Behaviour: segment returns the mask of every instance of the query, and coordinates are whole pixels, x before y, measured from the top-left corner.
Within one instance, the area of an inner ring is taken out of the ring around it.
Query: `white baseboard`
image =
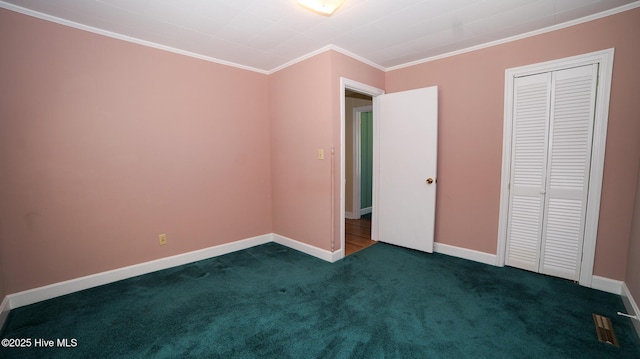
[[[487,253],[464,248],[449,245],[441,243],[434,243],[434,252],[440,253],[473,261],[491,265],[495,266],[497,258],[495,254],[491,254]]]
[[[492,254],[463,248],[440,243],[434,243],[434,252],[440,253],[465,259],[487,264],[497,266],[497,256]],[[592,276],[591,288],[618,295],[623,294],[623,287],[624,283],[620,281],[598,276]]]
[[[360,217],[358,216],[356,217],[353,212],[345,212],[345,218],[348,219],[357,219]]]
[[[332,252],[312,246],[308,244],[297,241],[293,239],[276,234],[273,234],[273,240],[274,242],[299,251],[318,258],[332,263],[344,256],[340,256],[342,249],[335,252]]]
[[[0,305],[0,331],[1,331],[10,311],[10,306],[9,299],[6,295]]]
[[[345,257],[343,248],[338,250],[332,253],[331,259],[330,262],[333,263],[344,258]]]
[[[367,214],[372,213],[372,207],[367,207],[365,208],[361,208],[360,211],[360,215],[364,215]]]
[[[138,264],[48,285],[12,294],[6,296],[0,308],[0,327],[8,314],[9,310],[60,296],[129,278],[214,257],[249,248],[266,243],[273,242],[280,244],[329,262],[334,262],[344,257],[342,248],[334,253],[276,234],[271,233],[263,235],[203,249]]]
[[[16,308],[82,290],[153,272],[202,260],[246,249],[270,242],[274,242],[315,257],[332,263],[345,257],[343,249],[332,252],[273,233],[263,235],[182,254],[95,274],[7,295],[0,305],[0,329],[2,328],[10,310]],[[615,294],[621,295],[629,314],[640,316],[640,311],[625,283],[619,281],[593,275],[592,288]],[[491,265],[496,265],[496,255],[463,248],[440,243],[434,243],[434,252],[440,253]],[[634,327],[640,337],[640,321],[633,320]]]
[[[621,295],[623,282],[620,281],[593,275],[591,283],[591,288],[618,295]]]
[[[272,233],[259,236],[186,253],[129,266],[53,284],[16,293],[8,295],[9,309],[12,309],[86,289],[149,273],[214,257],[264,244],[272,241]]]
[[[622,285],[622,297],[625,307],[627,311],[627,314],[635,316],[639,319],[630,319],[632,322],[639,338],[640,338],[640,310],[636,302],[632,296],[625,282]]]

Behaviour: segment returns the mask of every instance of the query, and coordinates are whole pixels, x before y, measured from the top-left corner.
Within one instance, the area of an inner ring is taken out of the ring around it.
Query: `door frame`
[[[345,115],[345,90],[347,89],[361,93],[372,97],[373,117],[373,172],[372,185],[373,189],[372,194],[372,239],[376,241],[378,230],[378,219],[376,214],[377,202],[377,193],[378,175],[377,171],[378,145],[379,141],[377,137],[379,133],[378,128],[377,113],[378,101],[377,97],[384,94],[384,90],[353,80],[344,77],[340,77],[340,144],[340,212],[339,229],[341,250],[338,255],[337,260],[344,258],[345,248],[345,196],[346,176],[345,159],[346,155],[345,146],[345,128],[346,124]]]
[[[530,75],[586,65],[599,64],[593,136],[593,142],[587,206],[586,211],[584,236],[580,269],[579,284],[588,287],[592,287],[593,271],[602,187],[610,96],[613,65],[614,48],[604,50],[566,58],[514,68],[505,69],[505,90],[502,159],[502,175],[500,197],[499,226],[497,245],[497,266],[504,266],[507,242],[507,227],[509,207],[512,134],[512,117],[514,82],[515,78]]]
[[[351,219],[358,219],[362,216],[361,199],[361,179],[362,175],[361,158],[361,140],[362,136],[361,131],[361,114],[365,112],[373,112],[373,105],[363,106],[353,108],[353,149],[352,153],[353,157],[353,186],[352,190],[353,198],[353,210]]]

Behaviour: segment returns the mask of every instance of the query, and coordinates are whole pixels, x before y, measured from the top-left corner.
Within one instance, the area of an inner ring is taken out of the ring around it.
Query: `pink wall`
[[[620,14],[530,38],[393,71],[386,73],[386,91],[393,92],[435,85],[439,85],[439,126],[438,186],[436,218],[436,241],[452,245],[490,253],[496,253],[501,172],[504,83],[505,69],[615,47],[615,58],[605,164],[605,169],[594,273],[600,276],[620,280],[624,279],[634,199],[629,193],[635,193],[636,177],[640,155],[638,136],[640,132],[640,102],[636,100],[640,89],[640,72],[636,66],[640,55],[640,8]]]
[[[639,171],[637,180],[635,196],[635,202],[633,218],[627,260],[627,267],[626,271],[625,282],[634,300],[638,303],[640,300],[640,173]],[[640,313],[636,313],[637,316]],[[640,138],[640,133],[638,135]]]
[[[340,203],[339,192],[340,117],[339,86],[341,76],[382,88],[384,84],[383,72],[334,51],[328,51],[277,72],[270,76],[272,167],[273,220],[275,233],[330,251],[340,249],[339,230]],[[334,199],[332,211],[331,147],[335,148],[334,175]],[[325,159],[320,161],[317,156],[318,149],[324,149]]]
[[[269,80],[270,98],[272,189],[272,198],[273,228],[275,233],[327,250],[331,250],[331,184],[330,179],[331,149],[331,107],[330,52],[326,52],[284,69],[270,76]],[[324,149],[326,159],[318,160],[318,149]]]
[[[8,294],[5,287],[5,281],[4,272],[2,264],[2,255],[0,255],[0,299],[1,297],[3,301],[5,297]],[[1,303],[2,303],[1,299],[0,302]],[[1,324],[0,326],[1,328]]]
[[[270,167],[269,111],[268,76],[153,49],[62,26],[0,9],[0,46],[2,50],[0,114],[0,242],[7,294],[99,272],[272,232]],[[168,233],[168,246],[158,246],[158,233]]]
[[[640,33],[640,9],[543,35],[386,73],[334,51],[325,52],[268,76],[155,50],[0,10],[0,44],[2,51],[0,108],[0,277],[4,274],[4,288],[0,282],[0,296],[18,291],[271,232],[327,250],[339,249],[340,117],[339,80],[341,76],[393,92],[432,85],[440,85],[439,176],[436,241],[490,253],[496,252],[502,138],[504,69],[609,48],[616,48],[606,165],[595,274],[614,279],[624,279],[633,210],[640,151],[637,135],[640,131],[639,73],[634,66],[640,50],[634,35]],[[157,234],[168,233],[169,245],[158,246]],[[331,146],[337,155],[331,178]],[[318,148],[325,150],[325,160],[317,159]],[[332,205],[331,181],[336,184]]]

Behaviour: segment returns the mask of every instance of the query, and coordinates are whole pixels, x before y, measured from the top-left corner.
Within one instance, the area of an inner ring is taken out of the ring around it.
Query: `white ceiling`
[[[633,0],[346,0],[343,6],[330,18],[310,12],[297,5],[296,0],[6,0],[0,2],[1,7],[82,28],[91,27],[196,55],[214,61],[227,62],[264,72],[270,72],[305,55],[330,45],[335,46],[384,69],[476,46],[564,23],[620,7],[629,8],[640,6],[640,2]]]

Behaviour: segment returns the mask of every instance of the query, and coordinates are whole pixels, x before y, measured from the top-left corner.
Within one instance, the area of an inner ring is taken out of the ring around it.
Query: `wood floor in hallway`
[[[347,256],[360,250],[368,247],[376,243],[375,241],[371,240],[371,219],[362,218],[360,219],[345,219],[345,255]]]

